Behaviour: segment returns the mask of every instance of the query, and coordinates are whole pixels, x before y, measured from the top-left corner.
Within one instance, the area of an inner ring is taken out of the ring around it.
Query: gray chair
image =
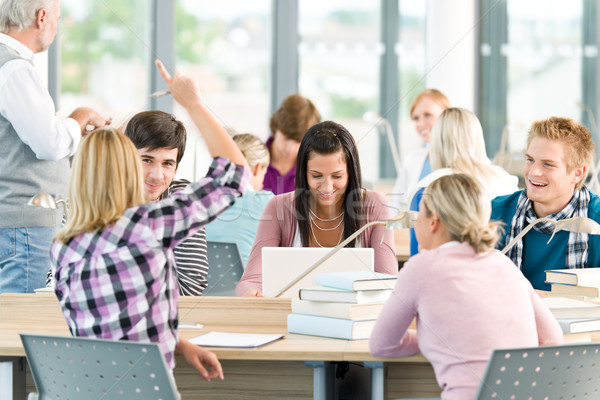
[[[29,394],[28,400],[81,399],[131,399],[174,400],[179,398],[175,383],[171,378],[163,356],[157,344],[74,337],[66,337],[20,334],[37,392]]]
[[[207,254],[209,267],[209,271],[207,277],[207,288],[204,290],[203,295],[214,296],[234,296],[236,286],[244,272],[244,267],[241,255],[237,243],[233,242],[229,242],[207,241]]]
[[[600,399],[600,344],[594,343],[565,345],[501,350],[497,350],[493,352],[475,398],[476,400],[503,399]]]
[[[562,399],[566,400],[585,399],[593,400],[600,399],[600,343],[567,344],[559,346],[551,346],[498,350],[494,350],[488,363],[474,399],[479,400],[547,400]],[[401,399],[405,400],[437,400],[435,399]]]

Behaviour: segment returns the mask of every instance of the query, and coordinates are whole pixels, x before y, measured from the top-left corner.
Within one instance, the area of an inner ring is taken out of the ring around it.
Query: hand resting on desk
[[[209,381],[217,377],[222,381],[224,378],[223,371],[220,363],[216,355],[212,352],[199,346],[195,345],[184,339],[180,338],[175,350],[177,354],[182,354],[188,364],[196,369],[200,374],[200,378]]]

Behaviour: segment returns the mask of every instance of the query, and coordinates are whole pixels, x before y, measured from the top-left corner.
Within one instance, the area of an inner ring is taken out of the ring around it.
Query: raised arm
[[[166,69],[160,60],[156,60],[156,65],[161,75],[168,87],[174,99],[185,108],[202,135],[212,157],[220,156],[227,158],[237,165],[242,165],[249,169],[245,158],[241,152],[227,132],[203,103],[196,82],[189,77],[178,72],[172,77]]]

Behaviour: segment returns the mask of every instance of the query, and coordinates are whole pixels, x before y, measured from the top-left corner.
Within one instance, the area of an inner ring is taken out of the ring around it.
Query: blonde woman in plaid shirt
[[[175,246],[197,231],[230,206],[246,187],[249,176],[244,157],[226,132],[203,104],[194,81],[178,73],[172,78],[158,60],[157,65],[173,96],[187,111],[204,136],[211,155],[230,158],[215,158],[205,178],[158,202],[145,203],[141,161],[134,145],[125,135],[115,129],[102,129],[91,134],[82,143],[75,157],[69,195],[70,213],[65,225],[56,236],[51,253],[52,266],[56,282],[55,290],[72,335],[158,343],[170,368],[175,366],[174,353],[182,354],[188,363],[197,369],[203,379],[223,378],[222,368],[215,354],[178,337],[177,299],[178,289],[173,250]]]

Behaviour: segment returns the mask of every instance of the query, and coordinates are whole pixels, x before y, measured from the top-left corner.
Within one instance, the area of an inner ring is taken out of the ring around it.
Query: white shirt
[[[0,33],[0,42],[17,52],[24,60],[19,59],[8,61],[0,70],[0,114],[10,121],[20,139],[32,149],[38,159],[54,161],[73,155],[78,146],[81,139],[81,130],[77,121],[71,118],[62,119],[55,115],[55,105],[46,88],[35,70],[28,60],[32,60],[33,52],[26,46],[10,36]]]

